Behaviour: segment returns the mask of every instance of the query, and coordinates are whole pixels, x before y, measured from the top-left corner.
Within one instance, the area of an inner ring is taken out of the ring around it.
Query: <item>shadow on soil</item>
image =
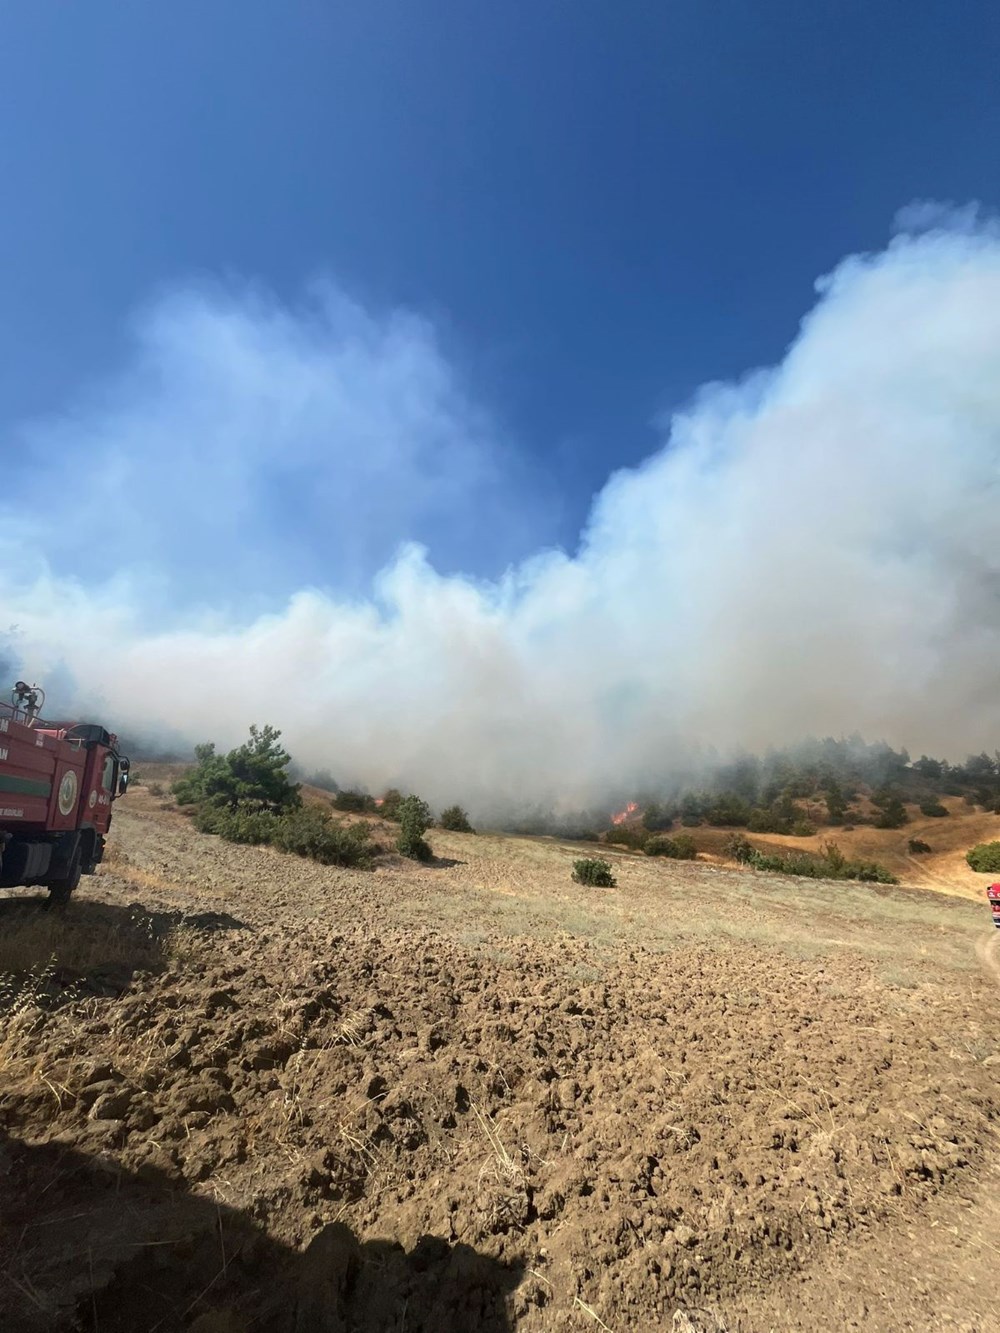
[[[40,997],[44,991],[49,1001],[81,995],[116,996],[127,990],[137,972],[156,972],[168,963],[179,928],[201,933],[248,928],[241,921],[224,913],[154,912],[137,903],[119,905],[75,897],[65,906],[51,908],[47,892],[26,890],[16,895],[0,895],[0,973],[17,978],[35,977]]]
[[[6,1198],[0,1226],[0,1326],[8,1333],[237,1333],[459,1333],[509,1333],[508,1298],[523,1276],[521,1268],[504,1265],[465,1246],[426,1236],[409,1251],[392,1241],[362,1241],[340,1221],[325,1224],[302,1252],[276,1241],[245,1213],[191,1194],[182,1183],[155,1169],[129,1173],[107,1159],[52,1145],[31,1145],[0,1138],[0,1176]]]

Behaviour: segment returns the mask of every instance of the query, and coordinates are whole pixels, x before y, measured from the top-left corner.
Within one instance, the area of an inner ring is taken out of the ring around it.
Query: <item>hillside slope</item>
[[[965,859],[965,853],[976,844],[1000,839],[1000,816],[969,808],[961,798],[945,798],[941,802],[950,811],[947,817],[926,817],[914,806],[908,806],[909,822],[900,829],[882,830],[866,824],[852,828],[822,827],[812,837],[794,837],[770,833],[748,835],[755,846],[783,851],[820,851],[826,842],[836,843],[850,860],[875,860],[885,865],[905,884],[983,902],[987,885],[997,877],[972,872]],[[683,830],[693,835],[700,850],[719,858],[732,830],[701,828]],[[910,839],[924,840],[932,849],[930,854],[912,855],[907,848]]]
[[[116,814],[114,854],[55,926],[30,895],[0,900],[0,923],[26,965],[74,948],[78,963],[51,974],[8,1024],[0,1068],[6,1180],[0,1320],[5,1329],[170,1330],[405,1329],[409,1331],[669,1329],[676,1311],[708,1308],[727,1329],[866,1327],[918,1330],[995,1328],[999,1311],[977,1247],[995,1232],[992,1119],[1000,1114],[992,1008],[996,981],[976,954],[994,949],[986,909],[922,890],[792,881],[704,864],[674,865],[615,853],[616,890],[582,890],[569,879],[574,849],[552,841],[432,833],[436,862],[423,868],[390,857],[373,874],[338,870],[193,833],[187,821],[140,786]]]

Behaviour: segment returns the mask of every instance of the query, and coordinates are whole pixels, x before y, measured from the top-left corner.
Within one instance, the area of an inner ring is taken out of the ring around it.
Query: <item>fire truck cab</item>
[[[117,737],[97,723],[45,720],[39,715],[45,697],[40,688],[18,681],[8,704],[0,702],[0,887],[42,885],[49,889],[52,902],[66,902],[84,874],[91,874],[102,859],[114,800],[126,793],[130,761],[119,752]]]
[[[987,895],[990,905],[994,927],[1000,928],[1000,882],[990,885],[987,889]]]

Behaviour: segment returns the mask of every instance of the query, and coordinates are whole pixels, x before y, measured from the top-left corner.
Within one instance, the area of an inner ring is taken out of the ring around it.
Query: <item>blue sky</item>
[[[0,64],[0,311],[0,456],[6,455],[8,503],[55,492],[113,506],[123,535],[100,549],[66,520],[24,536],[60,572],[107,580],[132,562],[182,601],[259,606],[308,583],[358,593],[403,540],[423,541],[438,569],[487,576],[549,544],[573,549],[593,498],[614,468],[635,465],[662,441],[653,423],[707,383],[779,361],[814,299],[813,282],[847,254],[882,248],[898,208],[920,198],[1000,204],[1000,9],[972,0],[953,10],[929,3],[696,0],[627,4],[369,0],[365,4],[176,0],[169,5],[37,3],[8,8]]]

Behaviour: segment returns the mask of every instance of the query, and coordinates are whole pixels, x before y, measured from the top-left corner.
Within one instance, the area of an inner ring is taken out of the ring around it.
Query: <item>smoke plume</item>
[[[68,540],[93,541],[97,495],[84,487],[53,528],[10,510],[0,587],[1,622],[17,626],[17,657],[35,677],[65,664],[84,703],[119,731],[161,727],[189,739],[239,743],[250,721],[273,722],[300,763],[331,771],[341,783],[414,788],[436,803],[460,800],[477,813],[553,797],[574,806],[650,786],[706,745],[726,751],[855,731],[918,751],[960,757],[1000,739],[1000,234],[992,224],[923,207],[909,210],[884,252],[849,257],[817,285],[817,299],[781,364],[733,384],[708,385],[668,425],[662,447],[639,468],[614,474],[597,497],[575,554],[545,549],[492,581],[439,571],[422,544],[406,543],[379,572],[367,597],[302,588],[280,610],[255,613],[250,595],[215,599],[226,611],[207,611],[192,550],[180,562],[151,516],[151,488],[166,486],[175,530],[184,531],[192,508],[219,517],[220,569],[267,565],[247,496],[293,451],[302,466],[303,419],[314,429],[309,464],[320,469],[307,503],[333,505],[337,476],[322,470],[332,393],[352,400],[334,421],[347,456],[377,439],[384,467],[401,457],[406,477],[388,505],[402,535],[414,531],[405,490],[415,476],[419,517],[432,530],[444,512],[465,505],[488,530],[486,493],[513,516],[529,483],[508,470],[486,418],[464,401],[428,327],[394,316],[390,331],[355,311],[365,331],[298,324],[295,315],[201,304],[189,323],[208,321],[244,369],[221,376],[215,352],[197,367],[170,350],[150,388],[148,367],[59,422],[32,426],[35,443],[58,436],[64,458],[88,440],[122,523],[106,522],[105,560],[121,534],[119,565],[89,584],[58,568]],[[170,481],[170,442],[140,458],[119,442],[152,431],[168,407],[186,426],[177,454],[185,473],[203,458],[208,480],[190,499]],[[385,518],[369,471],[349,474],[349,505]],[[192,609],[167,623],[158,612],[182,567]],[[255,385],[256,355],[269,358],[278,320],[282,369]],[[211,404],[206,428],[192,405]],[[240,430],[253,437],[247,462]],[[157,555],[141,570],[133,555]]]

